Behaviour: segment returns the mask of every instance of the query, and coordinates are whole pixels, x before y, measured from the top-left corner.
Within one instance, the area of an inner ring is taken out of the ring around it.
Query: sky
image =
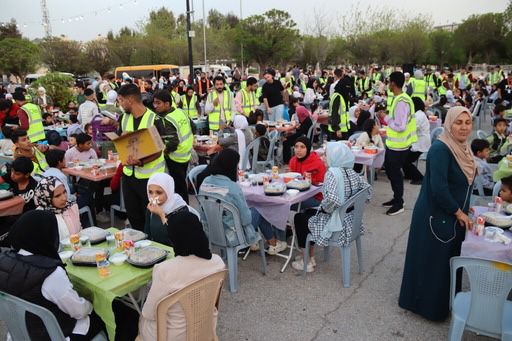
[[[507,6],[509,0],[409,0],[382,0],[378,2],[372,0],[191,0],[194,4],[194,16],[197,21],[202,18],[203,9],[202,5],[204,1],[206,13],[213,8],[224,14],[230,12],[240,15],[240,2],[242,6],[242,16],[246,17],[253,14],[260,14],[274,7],[289,12],[302,31],[307,31],[313,22],[312,12],[333,22],[334,27],[341,14],[353,8],[366,9],[369,5],[393,10],[398,9],[412,16],[421,15],[430,16],[436,25],[459,23],[472,14],[503,11]],[[122,26],[130,26],[137,28],[137,23],[147,18],[150,11],[164,6],[176,13],[185,13],[186,0],[89,0],[85,1],[67,0],[47,0],[53,36],[65,35],[71,39],[86,41],[96,38],[100,34],[104,36],[110,30],[117,32]],[[40,0],[0,0],[0,23],[15,18],[23,35],[31,39],[44,37]]]

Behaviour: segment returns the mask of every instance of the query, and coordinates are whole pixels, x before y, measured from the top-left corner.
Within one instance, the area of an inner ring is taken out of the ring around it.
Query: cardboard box
[[[114,143],[119,159],[125,165],[130,155],[133,159],[137,159],[139,160],[164,150],[165,146],[157,129],[155,126],[151,126],[151,127],[124,134],[120,136],[113,132],[104,134]]]

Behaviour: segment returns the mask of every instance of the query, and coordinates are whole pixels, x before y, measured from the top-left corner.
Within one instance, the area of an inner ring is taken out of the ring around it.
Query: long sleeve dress
[[[428,152],[426,170],[421,190],[414,209],[411,224],[399,301],[400,306],[433,321],[441,321],[447,318],[449,313],[450,269],[449,259],[460,255],[461,245],[465,237],[465,229],[459,225],[454,214],[460,208],[464,213],[468,212],[472,188],[448,147],[442,142],[437,140]]]

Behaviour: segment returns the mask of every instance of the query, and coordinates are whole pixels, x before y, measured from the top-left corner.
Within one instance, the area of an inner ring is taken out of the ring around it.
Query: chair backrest
[[[442,112],[440,108],[436,106],[433,105],[437,103],[433,103],[431,107],[430,105],[429,111],[434,115],[440,118],[441,118],[442,114]]]
[[[450,261],[451,280],[450,295],[450,307],[452,307],[456,292],[456,287],[457,269],[464,268],[468,274],[471,296],[470,308],[465,325],[472,330],[501,335],[502,323],[502,316],[504,304],[512,288],[512,265],[510,264],[481,259],[466,257],[453,257]]]
[[[362,133],[362,132],[358,131],[360,132],[355,132],[350,136],[348,140],[353,144],[355,144],[356,141]]]
[[[486,139],[489,135],[489,134],[482,130],[477,130],[477,134],[476,132],[478,138],[481,139]]]
[[[483,180],[481,174],[477,174],[475,177],[474,182],[474,186],[477,190],[478,194],[478,196],[485,196],[483,184]]]
[[[59,325],[54,315],[50,311],[43,307],[34,304],[9,294],[0,291],[0,320],[3,320],[7,324],[7,328],[11,336],[12,340],[30,340],[25,320],[27,312],[31,313],[39,317],[44,324],[51,340],[64,341],[65,338]]]
[[[85,206],[79,209],[79,214],[81,215],[86,213],[88,218],[89,224],[88,226],[83,226],[84,228],[86,227],[93,226],[94,224],[94,220],[93,220],[91,211],[89,206]]]
[[[444,130],[444,128],[442,127],[437,127],[432,130],[430,134],[431,139],[431,143],[433,143],[439,136]]]
[[[219,196],[210,194],[198,194],[197,197],[199,205],[205,220],[203,223],[203,227],[211,245],[222,247],[228,247],[225,230],[223,222],[223,217],[226,213],[230,213],[233,216],[234,228],[240,245],[250,246],[249,245],[245,238],[245,234],[242,227],[240,214],[238,208],[225,200]]]
[[[312,121],[312,125],[311,126],[308,130],[307,134],[307,138],[310,140],[311,146],[313,143],[314,138],[315,134],[316,126],[316,121]]]
[[[476,102],[476,104],[474,106],[472,113],[473,116],[476,116],[480,114],[480,109],[481,111],[482,105],[480,101],[478,102]]]
[[[176,304],[180,304],[185,316],[186,326],[187,341],[204,340],[216,340],[213,319],[215,308],[218,308],[221,289],[227,270],[223,270],[207,276],[194,282],[179,290],[161,299],[157,305],[157,340],[167,340],[167,332],[168,328],[167,321],[167,315],[169,308]]]
[[[340,214],[340,220],[343,221],[345,215],[349,213],[353,213],[353,220],[352,231],[350,239],[350,242],[357,239],[360,236],[364,211],[365,204],[369,197],[370,193],[370,187],[365,187],[367,188],[361,190],[351,197],[345,201],[345,203],[332,214]],[[331,240],[337,241],[339,238],[340,231],[332,234]],[[347,213],[348,210],[353,207],[353,211]]]
[[[492,193],[493,197],[499,196],[499,195],[501,188],[502,183],[500,179],[499,181],[496,182],[493,188],[493,189]]]
[[[249,164],[251,165],[251,169],[255,170],[256,168],[257,170],[257,157],[258,155],[261,138],[260,136],[252,141],[247,146],[243,157],[242,164],[242,169],[247,170],[249,169]]]
[[[197,176],[208,166],[205,164],[203,165],[198,165],[191,169],[187,175],[187,179],[190,184],[192,185],[195,195],[197,195],[198,191],[198,188],[196,188],[197,180]]]

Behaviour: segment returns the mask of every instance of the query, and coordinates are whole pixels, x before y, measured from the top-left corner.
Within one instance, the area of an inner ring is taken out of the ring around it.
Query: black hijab
[[[58,253],[59,243],[58,223],[55,214],[47,211],[39,210],[32,210],[23,214],[15,223],[11,228],[9,233],[9,237],[11,241],[11,245],[17,252],[21,249],[25,250],[35,255],[44,256],[61,261]]]
[[[357,120],[357,124],[356,122],[357,127],[357,131],[363,131],[364,128],[363,127],[364,124],[371,116],[370,112],[366,110],[361,110],[361,111]]]
[[[237,181],[237,173],[238,165],[240,158],[238,152],[232,149],[224,149],[217,154],[217,155],[205,169],[198,175],[197,180],[197,188],[200,187],[204,179],[210,175],[223,175],[227,177],[231,180],[235,182]]]
[[[208,260],[212,258],[212,255],[209,248],[209,242],[205,234],[201,223],[195,214],[186,211],[177,213],[173,217],[173,223],[168,225],[168,234],[173,246],[175,256],[186,256],[193,255]]]
[[[303,135],[296,139],[294,145],[299,142],[304,144],[305,145],[307,149],[307,153],[303,158],[299,158],[297,157],[298,162],[302,162],[308,158],[310,154],[311,150],[311,144],[310,139]]]

